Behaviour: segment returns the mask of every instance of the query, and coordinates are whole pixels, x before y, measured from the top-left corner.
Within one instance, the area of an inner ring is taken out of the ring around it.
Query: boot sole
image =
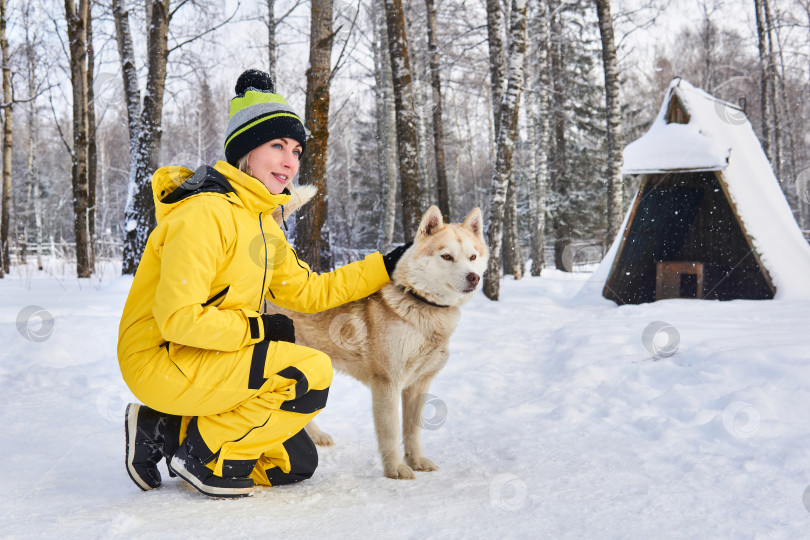
[[[217,498],[236,498],[252,496],[254,491],[254,487],[238,488],[222,488],[206,485],[184,467],[184,463],[175,456],[168,464],[168,469],[187,482],[193,487],[205,495]]]
[[[127,405],[125,416],[126,449],[125,462],[128,474],[131,479],[141,490],[147,491],[155,488],[145,481],[137,472],[132,462],[135,454],[135,444],[137,432],[137,424],[139,405],[131,403]]]

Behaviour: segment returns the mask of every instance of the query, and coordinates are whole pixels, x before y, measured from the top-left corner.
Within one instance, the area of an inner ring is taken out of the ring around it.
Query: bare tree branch
[[[169,14],[169,20],[171,20],[179,9],[181,9],[187,2],[188,4],[188,0],[182,0]]]
[[[74,156],[72,146],[68,142],[61,128],[53,103],[52,95],[53,94],[49,93],[49,101],[54,120],[59,134],[62,141],[68,153],[73,160]],[[59,87],[59,85],[52,85],[48,87]]]
[[[337,59],[335,66],[330,73],[329,78],[329,82],[326,84],[331,84],[335,74],[336,74],[345,63],[346,60],[342,60],[349,42],[350,42],[352,34],[356,26],[356,23],[360,10],[356,10],[345,40]],[[342,25],[334,31],[332,38],[339,32],[343,25]]]
[[[217,25],[208,29],[201,33],[178,44],[168,49],[167,55],[178,49],[203,37],[208,34],[212,33],[231,21],[237,13],[241,4],[242,3],[238,2],[231,16]]]

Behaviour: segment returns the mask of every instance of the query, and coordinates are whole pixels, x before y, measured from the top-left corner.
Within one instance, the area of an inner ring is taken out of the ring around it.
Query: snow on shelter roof
[[[738,107],[710,96],[682,79],[675,79],[670,85],[665,98],[655,119],[647,133],[624,148],[622,174],[632,174],[677,171],[699,171],[722,170],[728,166],[731,149],[730,141],[723,139],[723,126],[713,125],[716,120],[723,125],[725,120],[739,124],[748,122],[744,114]],[[667,115],[673,100],[679,100],[688,116],[688,123],[668,122]]]
[[[769,274],[776,289],[775,298],[810,298],[810,248],[797,224],[768,160],[748,119],[738,107],[709,95],[682,79],[673,79],[657,116],[648,132],[625,148],[622,174],[659,173],[686,171],[718,171],[719,180],[725,187],[732,205],[761,263]],[[603,261],[583,289],[582,293],[601,292],[611,270],[630,217],[631,205],[620,230]],[[677,96],[688,117],[687,124],[668,123],[666,118],[671,102]]]

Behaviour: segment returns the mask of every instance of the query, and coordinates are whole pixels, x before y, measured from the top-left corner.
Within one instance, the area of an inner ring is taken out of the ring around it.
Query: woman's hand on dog
[[[264,341],[283,341],[291,343],[295,343],[295,331],[293,321],[288,317],[282,314],[262,314],[261,317],[264,328]]]
[[[413,240],[412,240],[404,244],[395,248],[390,252],[383,256],[384,264],[389,276],[392,276],[397,263],[406,250],[413,245]]]

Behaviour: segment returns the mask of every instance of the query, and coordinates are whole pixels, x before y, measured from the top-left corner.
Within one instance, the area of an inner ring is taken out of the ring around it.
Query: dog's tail
[[[286,220],[297,210],[310,201],[317,193],[317,187],[313,185],[303,185],[296,187],[290,183],[288,187],[291,193],[291,200],[287,204],[283,206],[283,217],[282,214],[282,207],[277,207],[273,212],[272,216],[277,223],[282,227],[282,217]]]

